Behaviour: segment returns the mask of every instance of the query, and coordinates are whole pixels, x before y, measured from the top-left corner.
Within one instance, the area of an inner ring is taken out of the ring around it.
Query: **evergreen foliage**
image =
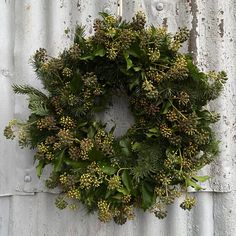
[[[73,44],[56,58],[49,57],[45,49],[37,50],[32,61],[35,71],[48,95],[28,85],[14,85],[12,90],[16,93],[28,95],[31,114],[25,124],[14,120],[9,123],[4,132],[5,136],[12,139],[18,135],[19,143],[22,147],[36,148],[35,158],[38,162],[36,173],[40,176],[45,166],[49,164],[53,166],[51,176],[45,183],[50,188],[61,187],[61,194],[56,201],[56,205],[61,209],[69,206],[74,209],[78,200],[86,205],[89,211],[98,210],[99,219],[104,222],[114,219],[116,223],[122,224],[134,217],[133,207],[152,211],[157,217],[162,218],[166,216],[165,206],[171,204],[189,185],[197,190],[201,189],[199,183],[207,180],[207,176],[197,176],[197,171],[209,163],[217,156],[218,144],[210,125],[218,120],[218,115],[209,111],[205,106],[210,101],[218,97],[226,80],[226,74],[211,72],[207,74],[199,71],[189,55],[182,54],[178,51],[188,36],[188,31],[182,28],[174,35],[169,34],[166,28],[145,27],[145,16],[139,11],[130,23],[104,13],[101,20],[97,19],[94,25],[95,35],[85,38],[83,27],[77,27]],[[130,108],[135,118],[135,123],[121,138],[114,138],[113,131],[105,132],[105,125],[95,119],[96,112],[105,110],[113,94],[118,94],[121,90],[128,95]],[[189,209],[195,204],[195,200],[187,195],[186,200],[180,205],[184,209]]]

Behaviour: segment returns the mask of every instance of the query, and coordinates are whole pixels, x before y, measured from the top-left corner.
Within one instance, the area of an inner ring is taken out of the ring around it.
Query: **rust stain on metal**
[[[224,19],[221,19],[219,26],[218,24],[219,30],[219,32],[221,39],[224,35]]]
[[[179,8],[177,4],[176,7],[175,11],[177,16],[179,15]]]
[[[168,27],[167,20],[168,22],[168,18],[163,18],[163,20],[162,24],[164,27]]]
[[[26,8],[26,10],[30,10],[31,9],[31,5],[27,5]]]
[[[81,11],[81,1],[79,0],[78,1],[76,5],[79,11]]]
[[[190,32],[189,44],[188,49],[189,52],[192,56],[195,62],[197,61],[197,42],[196,42],[198,34],[197,30],[198,24],[197,14],[198,10],[198,6],[196,0],[188,0],[187,2],[189,3],[191,14],[192,12],[192,28]]]
[[[191,1],[193,0],[187,0],[187,2],[191,8]]]

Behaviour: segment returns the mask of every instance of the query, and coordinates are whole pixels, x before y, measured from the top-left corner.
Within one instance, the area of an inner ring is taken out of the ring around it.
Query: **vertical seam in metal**
[[[117,15],[121,17],[123,16],[123,0],[118,0],[118,8],[117,6],[118,14]]]

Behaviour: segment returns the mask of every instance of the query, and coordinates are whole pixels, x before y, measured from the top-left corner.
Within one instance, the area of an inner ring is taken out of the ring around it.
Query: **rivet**
[[[156,8],[157,11],[162,11],[164,7],[164,4],[162,3],[157,3]]]
[[[24,182],[28,183],[31,182],[32,179],[30,175],[29,176],[28,174],[24,176]]]

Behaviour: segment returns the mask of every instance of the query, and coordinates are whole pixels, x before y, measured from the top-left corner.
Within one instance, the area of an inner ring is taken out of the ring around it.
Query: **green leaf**
[[[123,198],[124,194],[120,193],[115,194],[117,195],[112,196],[112,198],[119,200],[121,200]]]
[[[204,190],[203,189],[200,185],[196,184],[197,183],[192,180],[188,179],[186,179],[186,185],[191,187],[198,191],[200,190]]]
[[[120,139],[119,145],[120,143],[122,153],[126,156],[129,156],[131,154],[130,151],[130,144],[128,140],[126,139],[122,139],[121,141]]]
[[[163,107],[161,113],[162,114],[167,114],[169,110],[170,107],[172,106],[170,102],[168,101],[165,103],[163,103]]]
[[[142,53],[138,44],[137,42],[137,44],[133,44],[127,51],[128,54],[132,56],[137,58],[141,58],[142,54]]]
[[[129,191],[124,187],[117,189],[117,191],[125,195],[128,195],[129,193]]]
[[[81,91],[83,87],[83,84],[81,76],[79,69],[78,70],[77,68],[76,73],[74,73],[72,80],[70,84],[70,85],[72,92],[76,93]]]
[[[116,128],[116,125],[114,125],[109,132],[109,134],[113,134]]]
[[[174,158],[176,155],[176,150],[174,148],[168,147],[166,150],[166,156],[169,158]]]
[[[45,166],[46,165],[44,161],[42,160],[41,159],[36,167],[36,173],[39,178],[41,177],[43,169]]]
[[[133,65],[132,61],[129,57],[129,55],[127,51],[124,51],[123,54],[127,64],[127,70],[129,70]]]
[[[125,68],[121,66],[120,68],[119,68],[121,72],[125,75],[127,75],[127,77],[132,77],[133,76],[133,72],[129,71],[128,71],[126,67]]]
[[[96,130],[93,126],[90,126],[88,130],[87,136],[89,136],[87,137],[91,139],[95,136]]]
[[[133,67],[134,71],[137,72],[141,70],[141,67]]]
[[[150,189],[150,186],[147,185],[147,183],[143,183],[145,184],[142,184],[141,192],[142,198],[142,202],[141,207],[145,210],[149,208],[153,203],[155,196],[153,190]]]
[[[118,169],[115,167],[104,164],[101,164],[99,165],[103,172],[108,175],[114,175],[117,171]]]
[[[54,171],[57,172],[61,171],[62,166],[64,157],[65,149],[63,150],[62,151],[57,154],[59,155],[56,155],[56,157],[54,165]]]
[[[160,130],[158,128],[154,127],[155,128],[152,128],[148,130],[150,132],[146,133],[146,135],[148,138],[155,137],[159,137],[160,135]]]
[[[111,196],[114,191],[112,190],[107,190],[105,197],[105,199],[107,199]]]
[[[93,60],[96,56],[103,57],[106,53],[106,52],[105,48],[101,45],[99,45],[96,50],[92,53],[87,55],[82,56],[80,59],[81,60],[86,60],[84,61],[89,60]]]
[[[106,52],[105,48],[101,45],[100,44],[96,51],[94,51],[93,55],[96,56],[98,56],[103,57],[106,53]]]
[[[124,170],[122,174],[122,181],[125,187],[127,188],[128,192],[131,192],[132,186],[131,178],[129,174],[128,170]]]
[[[92,148],[89,152],[89,154],[88,152],[89,158],[90,160],[94,160],[98,161],[101,160],[99,161],[106,159],[106,157],[103,152],[99,150],[96,148]]]
[[[159,129],[155,127],[150,129],[149,128],[149,132],[154,133],[159,133]]]
[[[204,176],[195,176],[191,177],[195,180],[196,180],[200,182],[204,182],[210,179],[210,176],[206,175]]]
[[[78,124],[77,127],[80,128],[86,126],[88,122],[82,122]]]
[[[159,137],[160,136],[153,133],[146,133],[146,136],[149,138],[155,137]]]
[[[141,143],[137,142],[136,142],[132,144],[132,150],[139,150],[141,147],[142,146]]]
[[[92,54],[88,54],[90,55],[85,55],[80,58],[80,60],[84,60],[85,61],[89,60],[93,60],[95,56]]]
[[[129,70],[133,65],[132,60],[128,58],[126,61],[127,63],[127,70]]]
[[[139,85],[139,78],[137,77],[133,78],[132,79],[132,80],[129,85],[129,89],[131,90],[138,85]]]
[[[66,158],[64,160],[65,163],[75,169],[84,168],[90,163],[83,161],[78,162],[80,161],[76,161]]]

